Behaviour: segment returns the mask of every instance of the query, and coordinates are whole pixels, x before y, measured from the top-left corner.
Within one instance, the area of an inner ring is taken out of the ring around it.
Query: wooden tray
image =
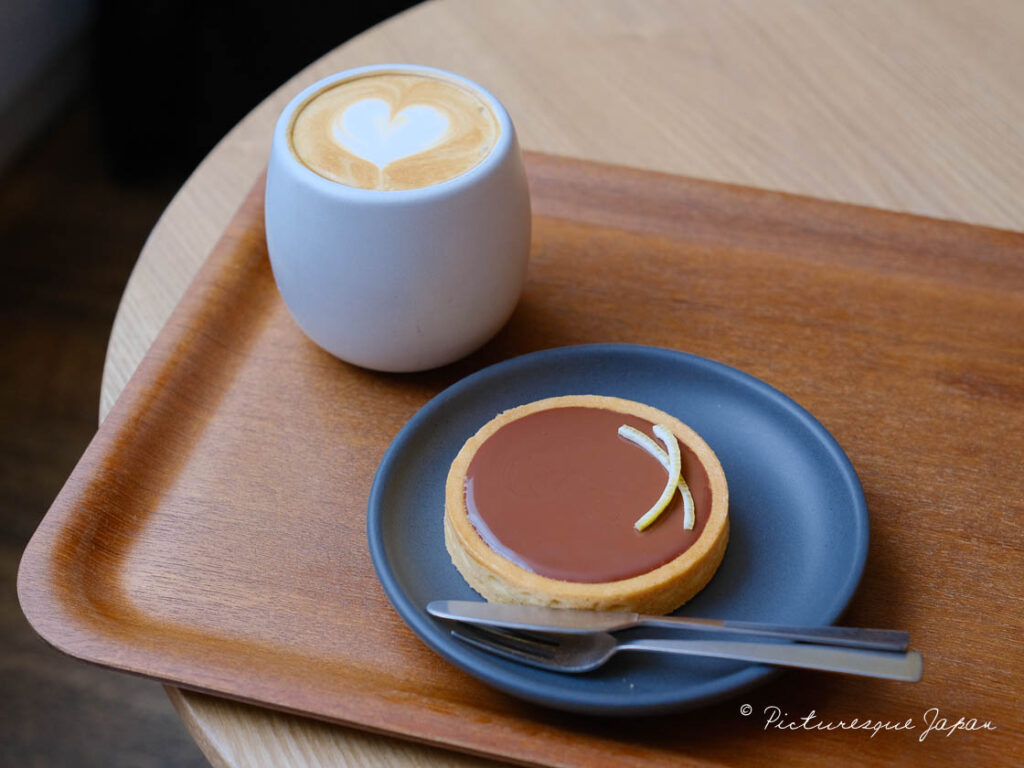
[[[529,286],[510,324],[481,352],[453,366],[419,375],[383,375],[351,367],[326,355],[301,335],[279,299],[266,258],[262,224],[262,184],[253,190],[84,455],[27,548],[19,575],[20,602],[36,630],[55,647],[85,660],[204,691],[468,751],[535,764],[620,765],[754,759],[769,764],[856,754],[858,759],[952,760],[987,763],[1021,748],[1019,709],[1021,611],[1021,556],[1020,507],[1014,507],[1022,448],[1022,274],[1024,235],[534,154],[528,161],[536,220]],[[847,617],[849,624],[907,628],[926,659],[926,681],[913,685],[793,672],[745,697],[755,715],[742,717],[739,700],[676,716],[609,722],[545,711],[490,690],[426,650],[391,610],[371,568],[365,537],[365,506],[373,472],[394,434],[429,397],[472,371],[509,356],[559,345],[616,341],[666,346],[717,359],[768,381],[811,410],[844,446],[862,479],[871,512],[872,544],[865,576]],[[916,733],[764,732],[763,708],[771,704],[793,715],[916,721]],[[993,721],[999,730],[934,736],[919,744],[925,710],[938,706],[944,715]]]

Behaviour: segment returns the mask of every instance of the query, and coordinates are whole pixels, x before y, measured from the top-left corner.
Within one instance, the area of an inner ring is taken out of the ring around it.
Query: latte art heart
[[[444,138],[450,123],[449,119],[435,108],[422,104],[411,105],[392,115],[391,106],[385,100],[372,98],[357,102],[347,107],[333,125],[333,137],[340,146],[349,152],[382,168],[397,160],[417,154],[433,147]]]
[[[351,187],[382,191],[415,189],[442,183],[475,168],[495,148],[501,134],[499,120],[485,97],[465,85],[443,77],[400,71],[383,71],[342,80],[315,94],[297,110],[290,127],[291,148],[296,158],[314,172],[331,181]]]

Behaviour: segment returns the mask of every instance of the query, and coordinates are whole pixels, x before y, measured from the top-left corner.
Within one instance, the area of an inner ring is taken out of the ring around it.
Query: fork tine
[[[508,632],[503,632],[464,625],[451,630],[452,636],[473,646],[494,654],[523,663],[546,668],[554,656],[558,641],[545,640],[540,642],[536,639],[520,637]]]
[[[546,649],[553,650],[558,648],[560,644],[559,640],[553,635],[523,630],[490,626],[486,627],[478,625],[473,625],[477,628],[501,636],[508,638],[514,642],[519,641],[531,647],[536,646],[540,650]]]

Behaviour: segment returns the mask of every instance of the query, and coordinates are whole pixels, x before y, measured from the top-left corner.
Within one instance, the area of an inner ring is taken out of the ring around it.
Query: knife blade
[[[653,616],[625,611],[592,611],[548,608],[544,607],[456,600],[438,600],[427,604],[427,612],[436,617],[478,625],[533,631],[575,634],[597,632],[611,632],[637,626],[676,628],[706,632],[716,632],[802,641],[856,648],[905,652],[909,645],[909,635],[903,631],[829,626],[802,626],[676,616]]]

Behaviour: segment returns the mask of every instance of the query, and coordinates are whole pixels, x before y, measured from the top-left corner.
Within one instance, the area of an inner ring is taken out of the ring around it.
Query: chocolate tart
[[[709,582],[723,558],[728,539],[728,488],[720,463],[711,449],[693,430],[674,417],[648,405],[624,399],[593,395],[573,395],[545,399],[510,409],[493,418],[464,444],[451,466],[446,482],[445,543],[454,565],[473,588],[489,601],[589,610],[629,610],[652,614],[666,614],[689,600]],[[621,424],[628,424],[649,435],[656,423],[670,430],[679,442],[684,477],[693,495],[696,517],[692,530],[685,530],[681,493],[649,528],[639,532],[633,525],[662,493],[668,476],[658,460],[617,434]]]

